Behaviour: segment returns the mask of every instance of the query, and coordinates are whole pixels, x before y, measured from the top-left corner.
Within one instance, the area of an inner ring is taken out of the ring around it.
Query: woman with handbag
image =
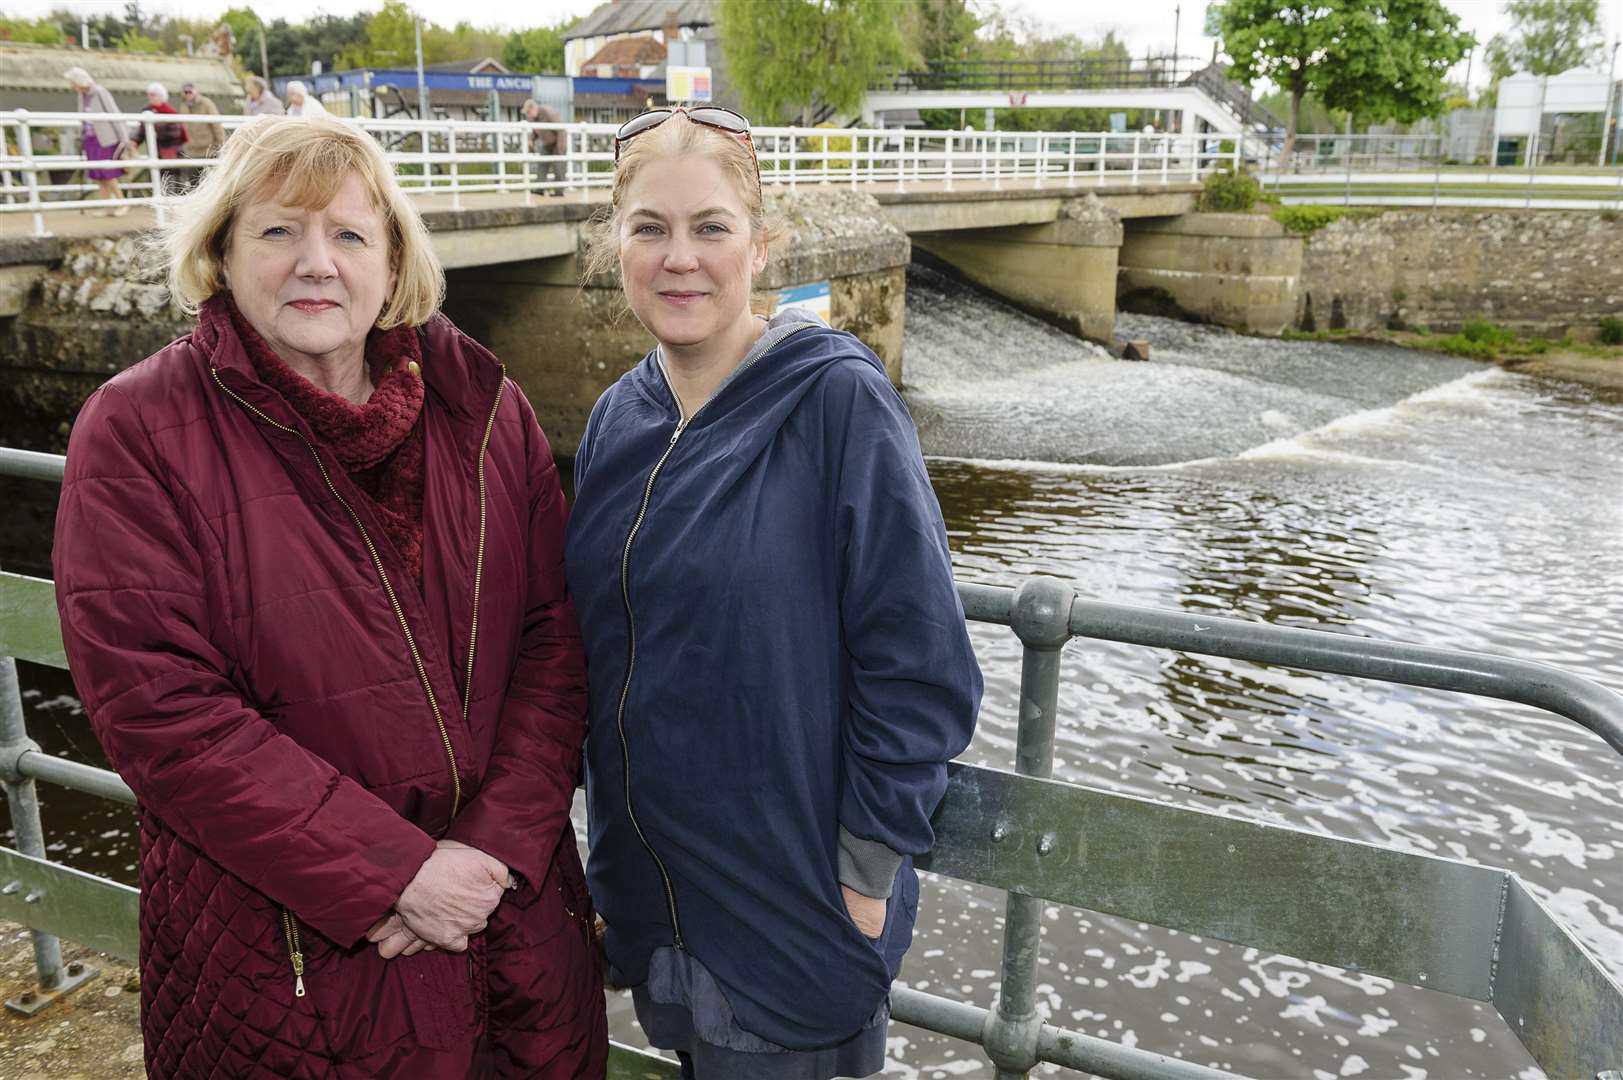
[[[129,156],[133,146],[124,131],[122,125],[110,120],[85,120],[82,126],[83,153],[89,162],[104,162]],[[121,111],[111,94],[82,67],[73,67],[64,73],[65,78],[78,94],[80,112],[95,114],[117,113]],[[98,185],[98,197],[104,200],[123,199],[118,181],[125,175],[122,168],[104,167],[89,167],[87,177]],[[127,204],[115,208],[92,211],[99,216],[122,216],[128,212]]]

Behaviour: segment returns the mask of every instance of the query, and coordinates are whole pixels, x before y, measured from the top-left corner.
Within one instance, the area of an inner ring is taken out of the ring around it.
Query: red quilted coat
[[[104,749],[141,801],[141,976],[146,1065],[152,1077],[601,1077],[606,1051],[602,990],[587,941],[591,915],[568,817],[584,733],[585,667],[561,561],[566,511],[551,453],[529,405],[492,356],[439,315],[421,330],[425,459],[421,587],[406,568],[365,499],[336,463],[319,455],[309,428],[287,402],[259,381],[219,299],[206,305],[193,333],[110,380],[87,402],[72,432],[53,555],[63,633],[77,685]],[[432,950],[384,962],[365,938],[431,852],[438,837],[482,848],[522,876],[465,955]]]

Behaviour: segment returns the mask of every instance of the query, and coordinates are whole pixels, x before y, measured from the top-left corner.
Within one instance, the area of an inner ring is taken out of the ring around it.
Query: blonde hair
[[[416,206],[400,188],[378,144],[363,131],[323,114],[304,118],[259,117],[228,137],[218,161],[190,196],[186,196],[159,241],[167,260],[169,292],[185,312],[195,313],[200,304],[225,288],[223,265],[235,216],[244,206],[262,199],[273,199],[283,205],[320,209],[328,205],[348,175],[358,176],[385,222],[396,283],[376,321],[378,329],[425,323],[439,306],[444,290],[444,275]]]
[[[582,283],[607,271],[619,261],[619,233],[624,219],[624,195],[638,173],[650,161],[665,157],[700,155],[715,161],[745,204],[753,240],[770,243],[777,239],[777,231],[767,214],[754,153],[739,137],[705,125],[693,123],[685,113],[678,113],[622,144],[609,206],[597,213],[592,222]]]

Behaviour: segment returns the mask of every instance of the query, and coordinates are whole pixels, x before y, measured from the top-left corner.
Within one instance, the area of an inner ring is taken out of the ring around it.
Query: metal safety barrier
[[[1086,600],[1056,578],[1032,577],[1015,587],[959,583],[967,619],[1010,627],[1023,645],[1016,772],[952,763],[947,792],[934,818],[936,844],[919,869],[1007,892],[1000,988],[990,1010],[896,984],[891,995],[895,1021],[978,1043],[995,1065],[997,1080],[1015,1080],[1045,1061],[1115,1080],[1214,1080],[1234,1073],[1071,1031],[1043,1022],[1036,1005],[1042,907],[1057,903],[1377,976],[1491,1004],[1541,1067],[1552,1076],[1592,1078],[1623,1067],[1623,988],[1512,872],[1191,809],[1051,780],[1063,648],[1074,639],[1111,641],[1477,695],[1530,705],[1573,720],[1623,755],[1623,697],[1581,676],[1551,666],[1510,658]],[[137,890],[45,860],[34,782],[42,780],[133,805],[134,795],[114,773],[43,754],[26,736],[13,659],[66,668],[51,581],[0,572],[0,768],[21,850],[0,850],[0,916],[34,928],[41,995],[59,989],[64,977],[56,934],[127,959],[137,955]],[[60,483],[62,457],[0,447],[0,475]],[[673,1075],[671,1063],[616,1045],[612,1077]]]

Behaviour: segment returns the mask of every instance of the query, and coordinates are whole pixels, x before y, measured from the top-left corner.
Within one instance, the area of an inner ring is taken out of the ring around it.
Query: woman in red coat
[[[262,119],[235,134],[168,234],[171,291],[200,308],[193,332],[107,382],[83,407],[72,436],[53,553],[64,639],[82,697],[106,752],[141,801],[141,967],[146,1066],[153,1077],[591,1077],[603,1075],[606,1043],[601,985],[589,940],[591,915],[569,818],[584,731],[585,670],[562,565],[565,511],[555,464],[529,405],[495,358],[435,311],[443,279],[423,225],[372,139],[338,121]]]
[[[153,121],[152,125],[155,144],[147,149],[160,159],[177,159],[188,138],[184,124]],[[146,111],[165,116],[177,116],[177,111],[168,101],[168,90],[161,83],[153,82],[146,89],[148,103]],[[153,170],[155,185],[154,195],[172,193],[178,186],[175,171]],[[136,125],[135,138],[145,138],[140,129],[145,125]]]

